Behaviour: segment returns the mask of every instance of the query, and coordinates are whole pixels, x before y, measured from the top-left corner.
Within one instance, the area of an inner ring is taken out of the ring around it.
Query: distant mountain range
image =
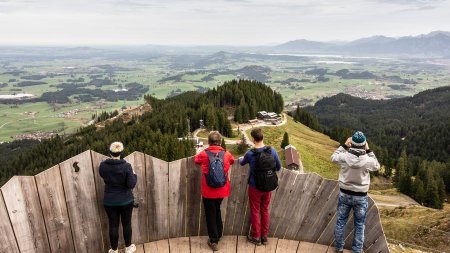
[[[362,55],[360,54],[371,55],[394,55],[417,56],[427,56],[450,57],[450,32],[440,31],[436,31],[428,34],[416,36],[408,36],[396,38],[383,36],[375,36],[364,38],[349,42],[320,42],[304,40],[304,39],[292,41],[273,47],[272,51],[276,53],[340,53]]]

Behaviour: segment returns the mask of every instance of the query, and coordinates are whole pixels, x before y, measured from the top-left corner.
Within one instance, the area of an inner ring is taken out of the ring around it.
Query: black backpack
[[[209,161],[208,174],[205,175],[207,185],[214,188],[218,188],[222,187],[226,184],[227,178],[227,177],[224,171],[224,158],[225,152],[223,151],[217,152],[219,153],[214,153],[206,149],[206,153],[208,156]]]
[[[272,154],[272,150],[270,146],[266,146],[261,152],[256,149],[251,149],[256,155],[256,167],[254,168],[253,175],[257,189],[263,192],[269,192],[275,190],[278,186],[278,177],[276,173],[276,163],[275,158]]]

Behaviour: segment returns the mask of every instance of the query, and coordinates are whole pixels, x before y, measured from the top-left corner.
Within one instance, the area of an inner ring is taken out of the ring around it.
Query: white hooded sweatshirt
[[[376,171],[380,169],[380,165],[374,153],[369,151],[369,153],[365,153],[365,151],[356,149],[349,149],[354,152],[348,152],[344,147],[340,146],[333,154],[331,157],[331,161],[341,166],[339,177],[339,184],[341,189],[349,190],[349,191],[365,193],[368,192],[370,184],[370,171]]]

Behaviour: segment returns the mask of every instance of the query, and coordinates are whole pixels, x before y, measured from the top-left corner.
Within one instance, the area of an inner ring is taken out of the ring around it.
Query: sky
[[[450,31],[450,0],[0,0],[0,45],[146,45],[151,44],[168,45],[273,45],[297,39],[305,39],[319,41],[347,41],[375,35],[384,35],[394,37],[423,34],[438,30]]]

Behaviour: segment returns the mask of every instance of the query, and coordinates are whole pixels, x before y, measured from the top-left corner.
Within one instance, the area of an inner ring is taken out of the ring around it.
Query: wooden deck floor
[[[244,236],[226,236],[221,239],[217,253],[335,253],[334,247],[329,247],[324,245],[273,238],[268,238],[268,245],[256,246],[248,242]],[[214,252],[207,246],[207,237],[203,236],[198,237],[183,237],[153,242],[142,245],[138,245],[136,253],[210,253]],[[345,253],[349,253],[351,251],[344,251]],[[124,249],[119,252],[123,253]]]

